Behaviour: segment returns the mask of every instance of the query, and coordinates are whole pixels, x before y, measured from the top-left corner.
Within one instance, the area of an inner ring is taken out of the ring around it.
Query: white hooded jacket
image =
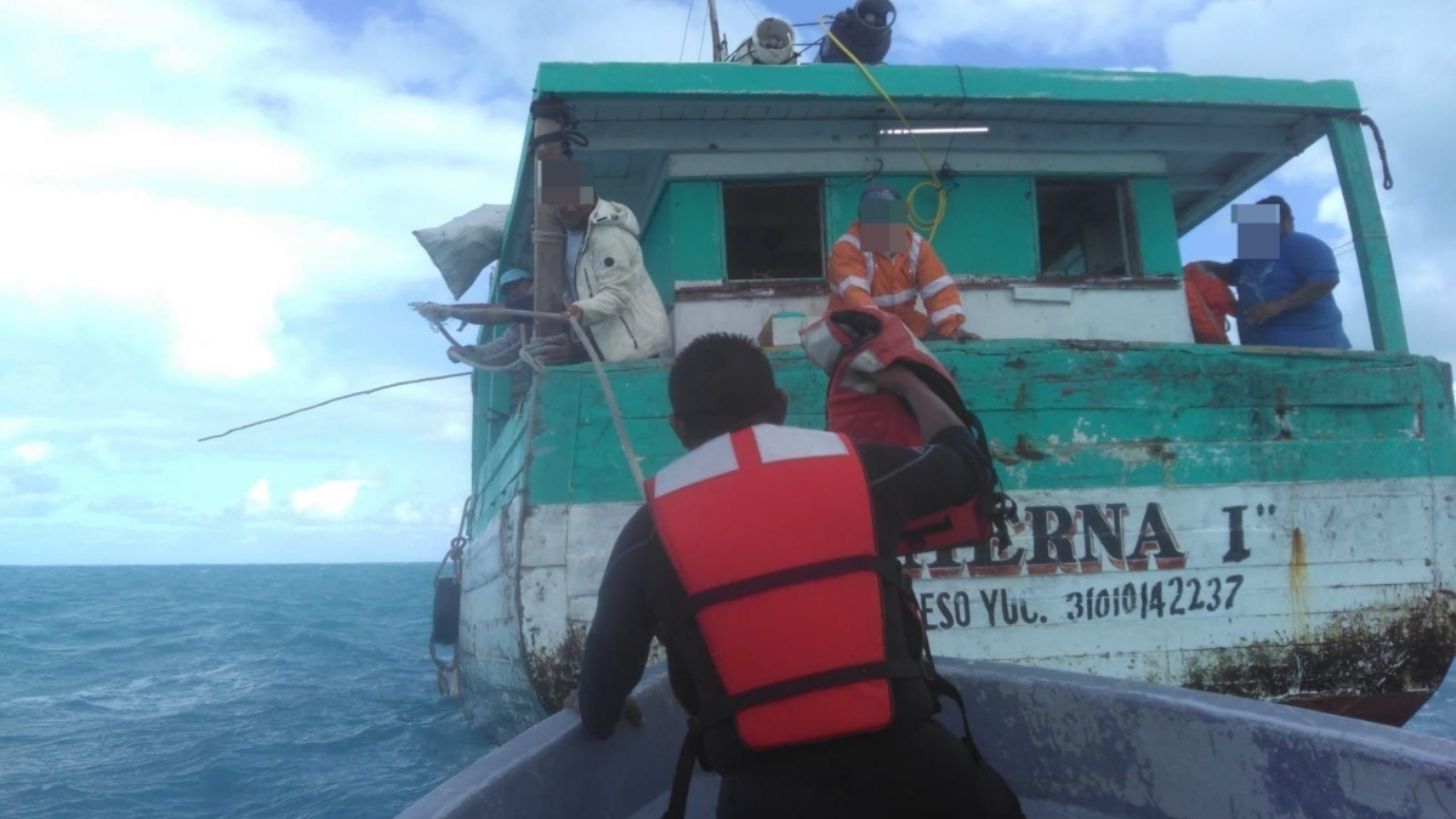
[[[582,310],[584,326],[595,340],[602,357],[607,361],[621,361],[645,358],[667,351],[671,345],[670,329],[664,305],[646,270],[638,237],[639,227],[636,217],[626,205],[599,199],[588,219],[582,244],[574,263],[575,303]]]

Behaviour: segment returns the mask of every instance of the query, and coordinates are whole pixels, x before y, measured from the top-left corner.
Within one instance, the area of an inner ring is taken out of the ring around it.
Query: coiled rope
[[[927,239],[933,243],[937,231],[944,219],[948,208],[948,193],[942,179],[942,173],[936,170],[907,119],[893,98],[863,62],[832,32],[829,23],[834,18],[826,16],[820,18],[820,24],[828,38],[856,65],[867,80],[887,103],[903,125],[915,149],[924,163],[929,179],[921,182],[912,187],[906,196],[907,221],[915,230],[927,233]],[[916,204],[917,198],[926,189],[934,190],[936,196],[935,213],[930,219],[924,218]]]
[[[1371,117],[1365,114],[1358,114],[1350,117],[1356,123],[1369,127],[1375,142],[1382,167],[1383,175],[1382,185],[1385,190],[1393,189],[1393,179],[1390,169],[1385,145],[1379,127]]]

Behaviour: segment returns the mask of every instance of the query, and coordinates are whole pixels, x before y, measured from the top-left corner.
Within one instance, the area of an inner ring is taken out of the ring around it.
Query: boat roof
[[[972,136],[927,136],[920,139],[931,156],[958,140],[957,147],[992,152],[1094,152],[1121,155],[1119,166],[1169,176],[1180,236],[1324,136],[1326,119],[1360,112],[1355,85],[1345,80],[1306,81],[1134,71],[1057,70],[936,65],[881,65],[870,69],[913,126],[987,124],[989,133]],[[771,138],[798,140],[804,145],[824,145],[826,140],[871,152],[887,147],[879,131],[900,126],[893,110],[853,64],[771,66],[724,63],[544,63],[539,66],[535,95],[565,98],[591,142],[582,155],[591,157],[603,190],[610,190],[610,179],[652,174],[670,152],[733,150],[729,142]],[[527,141],[518,174],[513,213],[529,213],[533,194]],[[525,252],[529,216],[510,220],[506,253]],[[734,130],[736,122],[752,126],[756,131]]]

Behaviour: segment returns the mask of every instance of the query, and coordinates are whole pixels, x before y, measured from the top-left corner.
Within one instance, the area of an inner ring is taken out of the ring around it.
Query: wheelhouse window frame
[[[1032,182],[1036,200],[1034,209],[1039,273],[1036,278],[1043,281],[1093,283],[1102,281],[1146,278],[1147,274],[1142,257],[1137,215],[1128,177],[1064,176],[1036,176]],[[1069,214],[1078,221],[1076,227],[1048,236],[1048,221],[1065,219]],[[1105,226],[1100,248],[1092,244],[1086,227],[1098,224]],[[1088,258],[1097,256],[1111,261],[1099,261],[1092,270],[1088,269]],[[1060,202],[1049,204],[1054,195]],[[1090,199],[1089,195],[1098,197],[1101,202]],[[1103,217],[1094,222],[1094,214]]]
[[[761,282],[765,284],[823,279],[828,259],[825,247],[826,228],[824,195],[825,179],[817,177],[801,177],[789,179],[764,179],[720,180],[724,249],[723,282]],[[736,218],[749,213],[761,214],[763,207],[774,208],[803,209],[792,222],[773,222],[771,217],[763,224],[735,225]],[[764,194],[791,192],[789,200],[772,201],[773,197]],[[787,234],[800,233],[775,238],[772,232],[777,226]],[[787,252],[782,248],[785,244],[792,246]],[[786,264],[775,271],[774,264]],[[785,255],[791,256],[789,261],[783,262]]]

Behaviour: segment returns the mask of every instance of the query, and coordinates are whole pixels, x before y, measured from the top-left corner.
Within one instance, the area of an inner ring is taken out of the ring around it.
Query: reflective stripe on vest
[[[893,559],[877,555],[868,487],[856,449],[842,435],[761,424],[707,442],[662,470],[648,486],[652,515],[665,552],[687,596],[687,607],[713,668],[691,670],[700,696],[699,719],[708,727],[731,716],[743,745],[754,751],[885,729],[893,721],[889,676],[912,676],[916,669],[886,647],[885,607],[892,606],[881,578],[899,575]]]
[[[928,301],[937,293],[955,284],[948,275],[933,280],[924,287],[920,289],[920,293],[923,298]]]
[[[918,277],[918,262],[923,239],[919,234],[912,231],[909,252],[908,274],[910,279],[911,295],[909,300],[913,301],[914,295],[914,284]],[[871,286],[870,291],[873,295],[873,285],[875,274],[875,265],[874,252],[864,252],[866,275]],[[858,237],[846,232],[836,241],[848,241],[857,249],[862,247]],[[888,296],[875,297],[876,302],[883,306],[901,303],[907,299],[890,302],[880,301]],[[900,291],[892,296],[901,296],[906,291]]]

